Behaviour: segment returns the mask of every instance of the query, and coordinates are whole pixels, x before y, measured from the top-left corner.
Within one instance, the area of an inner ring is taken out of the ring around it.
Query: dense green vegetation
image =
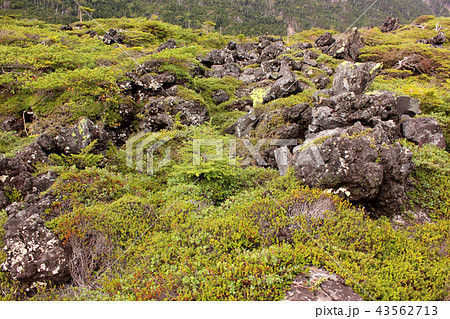
[[[428,145],[421,147],[404,142],[413,152],[417,169],[413,176],[415,185],[401,222],[387,218],[371,219],[365,210],[322,190],[304,186],[290,173],[282,177],[273,169],[241,165],[229,166],[228,160],[203,162],[198,166],[192,166],[192,140],[196,138],[231,138],[222,133],[242,112],[225,110],[226,104],[215,105],[210,94],[220,88],[236,100],[236,90],[243,84],[233,78],[195,78],[190,72],[193,67],[206,68],[198,63],[197,56],[215,48],[223,48],[231,38],[239,42],[252,40],[190,30],[159,21],[142,18],[102,19],[84,23],[83,29],[64,32],[55,24],[2,17],[0,21],[0,121],[9,115],[20,117],[24,111],[34,111],[39,121],[27,124],[30,137],[0,132],[0,152],[9,157],[34,140],[33,135],[44,129],[51,131],[76,122],[84,116],[110,127],[116,127],[120,121],[119,106],[124,104],[131,108],[142,106],[122,95],[117,83],[125,78],[126,72],[136,68],[135,62],[158,61],[159,71],[171,71],[183,84],[178,95],[200,101],[208,107],[212,120],[198,127],[189,127],[177,122],[172,131],[162,131],[159,138],[172,138],[165,146],[172,149],[172,162],[151,176],[139,173],[126,166],[125,150],[111,145],[105,156],[90,154],[91,145],[78,155],[54,156],[51,162],[37,168],[39,172],[56,171],[58,178],[49,191],[59,197],[45,213],[48,228],[57,233],[62,241],[84,253],[91,266],[73,275],[75,282],[63,287],[39,287],[36,295],[24,295],[22,286],[0,272],[1,300],[27,299],[42,300],[280,300],[296,275],[308,264],[323,267],[342,276],[350,286],[366,300],[442,300],[449,297],[450,248],[450,158],[448,152]],[[361,61],[384,61],[383,73],[373,83],[371,90],[391,90],[421,99],[423,115],[434,115],[441,123],[450,146],[450,118],[449,43],[442,50],[413,43],[419,39],[433,36],[435,32],[405,26],[394,34],[382,34],[377,28],[360,31],[368,44],[362,51]],[[396,61],[412,53],[421,54],[430,59],[433,71],[428,74],[415,74],[394,69]],[[102,34],[111,27],[123,29],[125,46],[108,46],[84,33],[89,29]],[[263,107],[274,109],[310,101],[314,88],[302,93],[274,101]],[[314,29],[291,36],[290,43],[312,41],[325,30]],[[150,55],[155,48],[169,38],[176,39],[178,48]],[[420,17],[432,25],[437,22],[450,29],[450,18]],[[339,61],[322,54],[317,60],[335,68]],[[414,212],[423,212],[430,217],[430,222],[421,222],[414,218]],[[6,222],[6,213],[0,210],[0,226]],[[0,247],[3,247],[3,227],[0,228]],[[6,257],[0,248],[0,263]],[[206,148],[203,152],[213,154],[214,150]],[[115,1],[119,9],[125,4]]]
[[[216,30],[229,34],[259,35],[268,32],[272,34],[285,35],[289,24],[298,31],[314,27],[338,29],[342,31],[357,20],[356,26],[379,25],[388,16],[400,17],[402,23],[410,22],[421,14],[434,14],[442,16],[449,16],[448,9],[436,0],[427,3],[421,0],[379,0],[363,17],[359,16],[374,2],[366,0],[349,0],[343,1],[321,0],[226,0],[170,0],[158,1],[136,0],[132,1],[116,0],[107,1],[79,0],[78,4],[96,10],[91,13],[94,18],[135,17],[151,16],[156,13],[165,21],[188,28],[202,28],[207,20],[212,20]],[[9,4],[8,9],[0,10],[0,14],[18,14],[27,17],[39,18],[54,23],[67,23],[79,20],[79,9],[73,0],[46,1],[38,0],[18,0]],[[81,19],[90,20],[86,12]]]

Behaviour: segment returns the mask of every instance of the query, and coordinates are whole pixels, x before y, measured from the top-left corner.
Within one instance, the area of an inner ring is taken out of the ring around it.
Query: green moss
[[[292,106],[301,103],[308,103],[312,102],[312,97],[314,93],[316,90],[311,88],[304,91],[295,95],[292,95],[288,97],[285,97],[274,100],[268,103],[269,108],[274,110]]]
[[[24,137],[18,137],[16,133],[12,132],[0,131],[0,153],[7,157],[11,157],[15,156],[17,152],[34,142],[36,140],[36,136]]]
[[[450,216],[450,188],[448,175],[450,175],[450,157],[449,153],[436,147],[427,144],[420,147],[409,142],[403,142],[404,145],[411,149],[414,155],[413,159],[416,169],[413,175],[415,182],[415,189],[409,193],[410,200],[412,205],[420,207],[429,211],[432,217],[438,219],[444,218],[446,221]]]

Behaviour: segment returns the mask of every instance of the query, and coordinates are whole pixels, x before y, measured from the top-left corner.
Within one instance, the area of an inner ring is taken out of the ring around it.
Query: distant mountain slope
[[[145,16],[157,14],[165,21],[186,27],[200,28],[203,22],[209,20],[216,23],[216,28],[224,33],[235,34],[243,33],[248,35],[265,33],[278,34],[286,34],[288,26],[298,31],[313,27],[345,29],[358,19],[363,12],[373,4],[373,0],[136,0],[132,1],[120,0],[78,0],[80,4],[94,9],[93,18],[105,18],[126,16],[131,17]],[[424,14],[435,14],[449,16],[449,0],[379,0],[356,22],[355,26],[372,25],[380,25],[382,20],[387,16],[398,16],[403,24]],[[0,2],[0,14],[19,14],[26,17],[34,17],[52,22],[64,23],[76,21],[78,17],[78,9],[74,0],[16,0]]]
[[[450,11],[450,0],[424,0],[429,6],[433,13],[433,14],[438,15],[439,15],[443,12],[448,11]]]

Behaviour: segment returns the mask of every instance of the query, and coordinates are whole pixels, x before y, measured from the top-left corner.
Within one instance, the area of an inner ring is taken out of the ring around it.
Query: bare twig
[[[23,119],[24,129],[27,136],[29,136],[26,126],[25,115],[25,111],[23,111]]]

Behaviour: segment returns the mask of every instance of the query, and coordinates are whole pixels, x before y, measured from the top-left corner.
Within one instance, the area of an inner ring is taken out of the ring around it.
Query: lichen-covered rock
[[[296,94],[303,91],[303,88],[301,84],[296,78],[294,73],[290,70],[289,65],[287,61],[282,61],[280,68],[279,74],[280,78],[275,82],[271,88],[264,97],[263,101],[266,103],[277,98],[286,97],[293,94]]]
[[[286,292],[285,299],[289,301],[363,301],[362,297],[354,292],[353,289],[346,285],[344,279],[338,275],[329,272],[325,270],[314,267],[310,267],[305,274],[302,274],[296,277],[291,285],[290,290]]]
[[[103,42],[108,45],[117,44],[123,44],[123,40],[125,39],[125,36],[123,35],[121,30],[115,29],[110,29],[103,37]]]
[[[411,118],[404,120],[401,124],[401,130],[404,137],[409,140],[419,145],[426,144],[430,143],[442,149],[446,149],[446,144],[444,136],[441,128],[438,122],[434,118],[428,117],[422,117],[418,118]]]
[[[225,102],[229,100],[230,98],[229,94],[225,91],[221,89],[214,91],[212,97],[214,101],[216,104],[220,104]]]
[[[380,120],[385,121],[393,119],[398,123],[399,117],[396,107],[396,98],[393,93],[384,91],[367,94],[356,95],[352,92],[345,93],[327,98],[322,98],[315,106],[312,110],[312,120],[310,128],[311,133],[338,127],[346,127],[358,121],[373,128]]]
[[[399,18],[395,17],[388,17],[383,21],[383,25],[380,28],[381,32],[385,33],[389,32],[394,31],[400,27],[399,20]]]
[[[184,125],[192,125],[196,126],[205,122],[208,118],[208,111],[205,105],[203,105],[196,101],[188,101],[178,97],[156,97],[150,99],[150,102],[144,106],[142,113],[144,117],[139,124],[139,128],[142,130],[153,131],[153,132],[165,129],[171,129],[174,122],[174,117],[179,114],[181,123]]]
[[[177,48],[176,43],[177,42],[173,39],[169,39],[164,43],[163,43],[157,48],[156,52],[160,52],[167,49],[173,49]]]
[[[52,171],[34,176],[34,168],[37,163],[46,163],[48,159],[45,153],[36,142],[19,152],[14,158],[4,158],[0,159],[0,190],[4,196],[0,200],[0,209],[4,208],[11,203],[6,195],[15,192],[23,198],[30,194],[38,194],[46,190],[52,185],[56,178],[56,176]]]
[[[360,49],[365,46],[365,45],[359,33],[355,27],[342,35],[336,40],[327,32],[316,40],[316,44],[322,51],[322,52],[331,56],[338,59],[343,59],[349,61],[356,61],[358,57]]]
[[[393,214],[400,209],[404,202],[406,194],[405,187],[408,177],[415,167],[412,161],[412,154],[409,150],[398,145],[392,146],[391,142],[395,141],[395,125],[390,126],[380,122],[375,128],[365,127],[358,122],[349,128],[337,128],[308,136],[304,143],[293,150],[294,157],[292,161],[296,172],[296,176],[307,185],[317,187],[322,187],[352,201],[361,202],[371,201],[374,208],[373,214],[380,212],[387,214]]]
[[[363,63],[359,63],[343,62],[337,67],[330,92],[333,95],[337,95],[348,92],[352,92],[358,95],[364,93],[372,83],[383,64],[371,62]]]
[[[108,133],[103,128],[96,125],[90,120],[86,118],[82,118],[76,125],[62,128],[55,139],[56,144],[56,148],[59,153],[70,154],[75,154],[79,153],[91,143],[97,141],[93,150],[97,152],[102,152],[106,150],[108,146]]]
[[[57,236],[45,227],[44,222],[32,206],[26,203],[13,203],[6,208],[8,219],[5,225],[6,232],[5,239],[5,249],[6,259],[1,266],[2,271],[9,272],[12,278],[24,282],[31,283],[40,281],[56,283],[69,281],[70,277],[68,263],[68,256]]]
[[[0,128],[4,131],[12,131],[19,132],[24,129],[23,119],[17,119],[16,117],[10,116],[9,116],[1,123]]]

